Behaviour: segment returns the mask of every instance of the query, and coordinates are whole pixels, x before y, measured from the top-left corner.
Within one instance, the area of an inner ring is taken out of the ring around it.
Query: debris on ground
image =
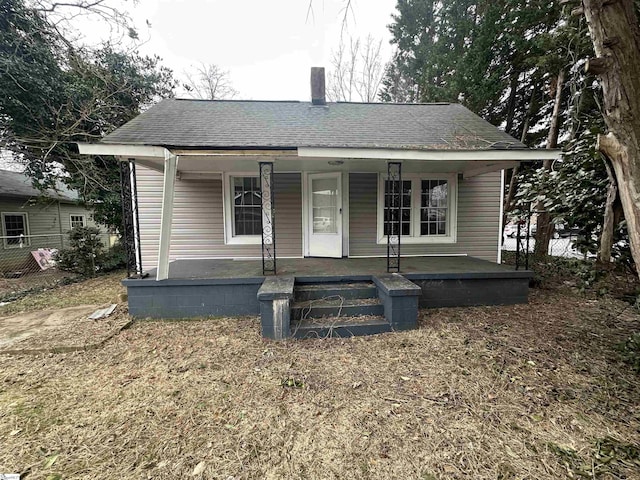
[[[117,306],[117,304],[111,304],[110,306],[100,309],[97,310],[88,317],[89,319],[94,320],[99,320],[97,319],[105,318],[111,315]]]

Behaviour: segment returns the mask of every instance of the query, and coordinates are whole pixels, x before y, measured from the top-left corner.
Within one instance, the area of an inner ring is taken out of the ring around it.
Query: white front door
[[[341,173],[321,173],[308,175],[308,197],[307,201],[308,209],[307,215],[308,251],[309,256],[320,257],[333,257],[338,258],[342,257],[342,218]]]

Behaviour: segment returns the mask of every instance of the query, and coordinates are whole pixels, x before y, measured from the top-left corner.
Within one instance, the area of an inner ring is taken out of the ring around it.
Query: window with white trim
[[[225,174],[223,179],[225,192],[224,199],[225,225],[225,243],[230,244],[260,244],[262,232],[262,201],[259,177],[254,175],[236,174]]]
[[[86,225],[85,215],[77,215],[71,214],[70,217],[70,223],[71,229],[78,227],[85,227]]]
[[[416,174],[403,175],[402,182],[402,201],[400,219],[402,243],[454,243],[456,239],[457,175],[448,174],[432,175]],[[397,234],[397,202],[400,196],[391,194],[392,183],[385,176],[381,176],[378,187],[378,243],[386,243],[388,233]],[[391,219],[391,226],[386,222]]]
[[[26,245],[29,245],[30,241],[29,242],[28,218],[26,213],[2,212],[2,229],[4,240],[4,248],[21,248]]]

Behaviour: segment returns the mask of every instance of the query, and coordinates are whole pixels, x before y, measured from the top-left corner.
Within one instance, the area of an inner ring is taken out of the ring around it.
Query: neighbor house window
[[[5,248],[19,248],[29,244],[28,231],[28,219],[26,213],[2,213],[2,223],[4,242]]]
[[[456,199],[457,183],[455,175],[429,176],[418,174],[403,175],[401,192],[402,196],[394,195],[391,181],[381,176],[378,189],[379,206],[378,211],[378,243],[386,243],[388,233],[395,235],[398,227],[398,203],[402,198],[400,217],[400,223],[402,242],[407,243],[450,243],[455,242],[456,229]],[[400,190],[396,182],[395,189]]]
[[[72,229],[78,227],[84,227],[86,226],[85,217],[84,215],[70,215],[70,224]]]
[[[225,197],[225,239],[227,243],[234,243],[247,244],[260,243],[262,232],[262,199],[259,176],[230,174],[224,178],[226,192]]]

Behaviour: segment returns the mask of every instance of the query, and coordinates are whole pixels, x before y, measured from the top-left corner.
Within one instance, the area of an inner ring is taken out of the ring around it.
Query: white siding
[[[458,181],[457,242],[452,244],[403,244],[401,249],[402,255],[441,254],[462,254],[497,262],[498,236],[500,213],[500,193],[501,181],[500,172],[494,172]],[[377,244],[377,199],[378,177],[376,173],[353,173],[349,175],[350,227],[350,256],[386,256],[386,245]]]
[[[202,179],[204,180],[176,180],[170,254],[170,260],[230,257],[257,257],[261,255],[260,245],[225,245],[224,234],[222,180]],[[298,257],[302,255],[302,223],[301,178],[300,174],[275,174],[274,179],[276,219],[276,241],[277,255],[281,257]],[[155,268],[157,264],[162,192],[162,174],[139,165],[136,168],[137,180],[141,246],[144,270]]]

